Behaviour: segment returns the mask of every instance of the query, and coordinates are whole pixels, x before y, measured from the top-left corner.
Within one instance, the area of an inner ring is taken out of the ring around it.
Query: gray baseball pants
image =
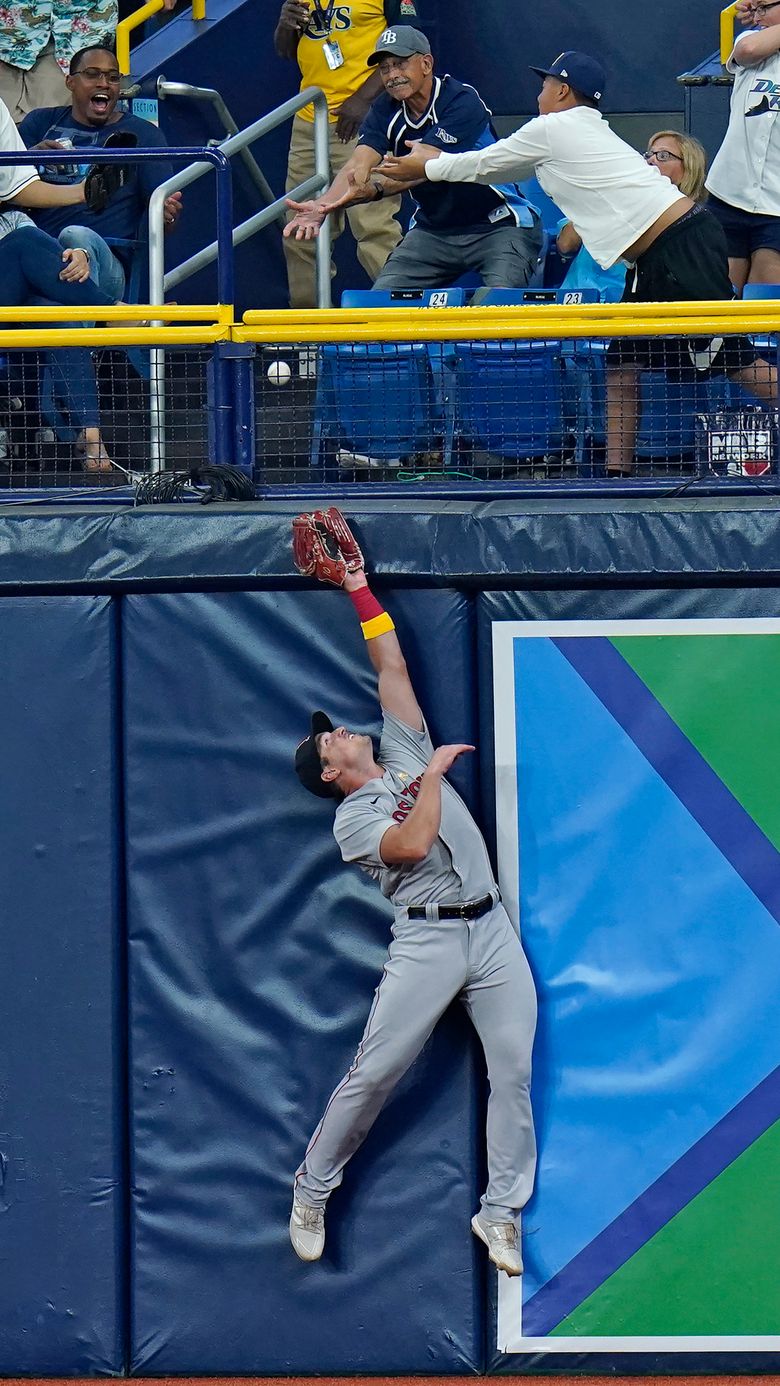
[[[340,1185],[345,1165],[362,1143],[389,1095],[425,1044],[440,1016],[457,996],[463,1002],[481,1040],[486,1059],[490,1090],[487,1114],[488,1185],[480,1203],[486,1219],[512,1222],[528,1200],[533,1186],[536,1152],[529,1093],[532,1048],[536,1019],[536,999],[530,970],[517,935],[501,903],[477,920],[409,920],[405,911],[398,911],[392,930],[393,939],[355,1060],[331,1096],[295,1177],[296,1196],[306,1204],[323,1208],[331,1192]]]

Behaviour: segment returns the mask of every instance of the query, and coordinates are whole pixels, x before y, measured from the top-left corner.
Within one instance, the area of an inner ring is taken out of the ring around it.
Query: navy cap
[[[375,50],[366,60],[368,66],[376,65],[384,55],[406,58],[416,54],[431,54],[430,42],[422,32],[410,25],[397,25],[385,29],[379,37]]]
[[[315,738],[324,732],[333,731],[333,724],[324,712],[316,711],[312,714],[310,734],[298,745],[295,754],[295,770],[302,784],[312,793],[319,797],[328,798],[335,797],[332,784],[322,779],[322,765]]]
[[[550,76],[567,83],[579,93],[596,101],[601,100],[606,84],[606,72],[598,61],[586,54],[576,51],[566,51],[559,55],[548,69],[534,67],[530,69],[542,78]]]

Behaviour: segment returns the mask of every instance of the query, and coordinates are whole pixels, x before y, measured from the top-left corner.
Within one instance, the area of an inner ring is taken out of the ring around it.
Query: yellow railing
[[[247,311],[242,322],[235,321],[233,305],[129,305],[76,309],[59,305],[0,308],[0,351],[14,347],[28,349],[70,345],[151,347],[205,345],[219,341],[269,343],[421,342],[485,340],[604,339],[618,337],[688,335],[706,337],[737,333],[749,335],[780,332],[780,305],[777,300],[585,305],[528,305],[513,307],[403,308]],[[91,321],[97,311],[100,323],[89,327],[57,327],[58,322]]]
[[[64,346],[196,346],[230,339],[234,318],[232,305],[148,305],[124,304],[108,307],[76,309],[59,305],[11,307],[0,308],[0,341],[3,349],[15,347],[27,349]],[[80,327],[57,327],[56,323],[93,320],[97,311],[100,315],[100,325]],[[10,324],[24,322],[24,327],[14,328]],[[167,324],[163,326],[148,326],[151,322]]]
[[[118,24],[116,30],[116,51],[119,70],[125,77],[130,71],[130,34],[137,28],[164,8],[164,0],[147,0],[149,1]],[[192,0],[192,19],[203,21],[206,17],[206,0]]]
[[[720,16],[720,53],[721,63],[725,65],[733,48],[734,40],[734,22],[737,5],[733,3],[722,10]]]
[[[729,333],[766,333],[780,329],[780,304],[775,300],[742,302],[738,300],[706,303],[690,302],[667,304],[526,305],[518,307],[396,308],[311,310],[300,312],[250,310],[232,332],[233,341],[265,343],[392,342],[523,339],[599,339],[624,336],[689,335],[714,336]]]

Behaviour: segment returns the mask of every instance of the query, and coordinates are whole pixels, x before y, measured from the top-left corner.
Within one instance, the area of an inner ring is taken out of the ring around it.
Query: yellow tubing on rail
[[[733,47],[734,41],[734,21],[736,10],[736,4],[732,3],[722,10],[720,14],[720,55],[721,63],[725,66]]]
[[[116,50],[118,66],[121,74],[127,76],[130,72],[130,34],[137,28],[164,8],[163,0],[147,0],[149,1],[118,24],[116,30]],[[193,0],[192,9],[193,20],[204,20],[206,16],[206,0]]]
[[[245,313],[243,325],[234,327],[233,340],[242,342],[295,343],[485,340],[601,339],[622,336],[691,335],[704,336],[777,331],[780,326],[779,304],[771,300],[742,302],[731,301],[637,304],[570,305],[524,305],[517,307],[464,307],[446,309],[394,308],[326,310],[289,313],[255,310]]]

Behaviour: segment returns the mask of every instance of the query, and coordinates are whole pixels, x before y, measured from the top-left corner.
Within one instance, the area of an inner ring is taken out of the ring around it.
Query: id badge
[[[330,70],[334,70],[339,68],[343,65],[345,60],[337,40],[333,39],[328,39],[323,43],[323,48],[325,59]]]

